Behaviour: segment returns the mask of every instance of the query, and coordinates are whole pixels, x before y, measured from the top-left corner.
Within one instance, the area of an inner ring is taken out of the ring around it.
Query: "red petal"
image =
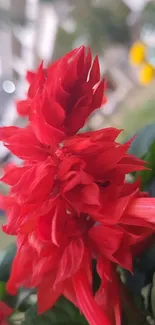
[[[110,260],[111,260],[112,255],[117,251],[121,244],[123,236],[124,236],[123,232],[121,229],[114,227],[107,227],[103,225],[99,225],[95,226],[89,230],[89,235],[95,243],[101,252]]]
[[[93,62],[93,64],[90,72],[89,81],[93,87],[96,83],[98,83],[100,79],[100,70],[98,56],[96,56]]]
[[[90,48],[88,48],[88,51],[86,56],[85,57],[84,66],[84,70],[83,75],[86,81],[87,81],[88,73],[90,69],[92,61],[92,56]]]
[[[79,73],[80,73],[81,62],[83,62],[84,58],[84,54],[85,48],[86,47],[82,46],[79,48],[74,52],[73,51],[73,55],[68,62],[67,69],[62,85],[64,88],[66,90],[70,92],[71,91],[73,86],[78,78]],[[83,64],[82,65],[83,67]],[[82,70],[83,72],[83,69]]]
[[[96,218],[98,214],[98,217],[100,221],[100,222],[107,225],[114,224],[124,218],[124,212],[125,212],[128,205],[137,194],[137,189],[130,193],[126,193],[126,196],[125,193],[120,197],[119,193],[117,194],[118,187],[117,187],[110,185],[105,192],[101,195],[102,209],[96,214]]]
[[[11,152],[15,155],[24,160],[32,160],[36,161],[45,159],[47,157],[47,153],[44,147],[42,147],[37,139],[30,126],[24,128],[12,127],[8,127],[0,128],[0,140],[2,140],[3,141],[5,146],[10,149]],[[22,143],[21,141],[22,138]]]
[[[22,101],[17,101],[16,103],[16,107],[18,114],[22,116],[29,115],[30,105],[30,101],[28,100],[20,100]]]
[[[12,127],[7,126],[9,127],[1,127],[0,130],[0,140],[6,142],[8,142],[6,141],[16,133],[18,132],[19,128],[15,126],[10,126]]]
[[[58,267],[56,279],[56,284],[64,280],[73,276],[79,269],[83,260],[84,252],[84,244],[82,239],[80,238],[76,238],[78,239],[73,239],[70,243],[65,249]]]
[[[79,134],[72,137],[64,141],[65,146],[67,147],[74,152],[79,153],[83,151],[83,154],[88,154],[88,153],[92,154],[92,153],[97,151],[98,149],[98,144],[100,144],[100,147],[104,149],[104,144],[107,143],[107,144],[108,149],[110,145],[110,141],[113,142],[118,136],[122,130],[114,128],[104,128],[106,129],[96,130],[98,131],[87,132],[83,134]]]
[[[45,78],[45,73],[43,67],[43,61],[42,61],[38,69],[38,70],[33,79],[29,89],[28,92],[28,96],[31,98],[33,98],[37,92],[41,89],[42,90],[46,79]]]
[[[102,80],[99,84],[95,91],[93,95],[91,107],[90,113],[91,112],[96,109],[99,108],[100,108],[100,106],[104,103],[105,103],[106,100],[104,96],[105,82],[105,80]]]
[[[23,173],[29,169],[31,167],[27,166],[23,166],[25,167],[15,167],[13,168],[4,175],[0,180],[1,181],[9,185],[13,185],[12,186],[16,184],[20,179],[23,175]]]
[[[69,300],[77,307],[79,307],[77,302],[76,295],[73,285],[72,280],[70,279],[66,280],[65,279],[65,283],[64,292],[63,293],[65,297]]]
[[[133,199],[127,210],[127,214],[128,214],[135,217],[143,219],[151,223],[155,223],[155,198],[136,198],[138,199]]]
[[[126,144],[118,146],[118,147],[107,150],[101,154],[96,157],[95,166],[97,169],[97,171],[101,169],[105,171],[103,172],[106,172],[111,169],[115,167],[115,166],[121,159],[124,155],[128,149],[129,148],[129,144],[127,142]],[[106,160],[105,158],[106,156]]]
[[[50,309],[54,304],[60,296],[62,294],[63,288],[61,285],[57,286],[58,287],[54,289],[53,284],[54,286],[55,276],[55,272],[51,272],[50,274],[45,277],[44,278],[38,288],[38,312],[41,313],[45,312],[45,311]]]
[[[31,286],[32,282],[32,263],[34,260],[33,251],[31,247],[26,243],[23,244],[18,250],[16,255],[13,261],[12,269],[11,271],[11,275],[8,282],[7,283],[7,289],[9,293],[13,295],[16,294],[18,288],[25,285],[27,287]]]
[[[100,194],[99,191],[99,187],[94,183],[86,185],[85,185],[82,191],[82,196],[84,204],[92,205],[100,207],[99,194]]]
[[[52,241],[56,246],[63,245],[65,233],[65,230],[64,230],[66,222],[68,218],[68,216],[66,212],[66,208],[67,208],[66,202],[60,199],[61,200],[58,200],[55,208],[53,212],[53,216],[52,216],[50,233]]]
[[[112,322],[114,317],[115,317],[115,324],[117,325],[121,325],[121,316],[120,295],[120,281],[116,273],[115,266],[107,260],[102,258],[98,259],[97,267],[98,275],[99,273],[101,279],[101,283],[100,287],[95,296],[96,299],[99,304],[106,310],[109,315],[112,314]],[[111,298],[111,303],[109,306],[109,302]],[[112,304],[113,308],[112,310],[111,306]],[[113,292],[112,296],[111,292]]]
[[[36,73],[32,71],[27,71],[26,76],[27,81],[31,84],[33,81],[36,75]]]
[[[99,307],[97,303],[96,303],[91,291],[87,276],[83,270],[81,270],[75,275],[73,279],[73,283],[79,307],[82,312],[90,325],[111,325],[111,324],[109,320],[102,309]]]
[[[33,284],[34,287],[38,286],[38,283],[41,283],[44,277],[45,279],[47,275],[47,274],[56,272],[53,269],[57,267],[58,261],[60,257],[59,254],[60,256],[58,249],[54,247],[51,246],[53,245],[50,245],[46,247],[48,248],[50,253],[47,255],[43,256],[42,257],[40,253],[39,259],[34,267],[33,271],[33,275],[34,279]]]
[[[0,321],[4,319],[3,318],[9,317],[13,311],[13,309],[8,306],[2,301],[0,301]]]
[[[38,199],[41,203],[42,202],[50,192],[52,188],[54,181],[55,169],[52,165],[48,159],[44,161],[36,164],[25,172],[17,184],[13,187],[12,192],[13,194],[17,196],[18,202],[21,204],[28,203],[38,203]]]
[[[87,174],[82,170],[78,170],[80,171],[75,171],[68,173],[68,177],[69,176],[67,181],[64,187],[63,188],[63,193],[71,190],[76,186],[80,184],[87,185],[92,184],[93,180],[93,178]]]
[[[49,125],[50,125],[57,128],[61,128],[63,126],[65,117],[65,112],[61,105],[55,101],[53,100],[45,99],[44,103],[43,112],[45,119]]]
[[[31,110],[31,114],[30,118],[32,127],[36,136],[41,143],[54,146],[63,139],[64,135],[63,131],[57,127],[48,123],[49,122],[43,112],[43,108],[47,101],[44,102],[44,97],[36,99],[33,103],[33,109]],[[59,114],[60,113],[59,117],[57,114],[57,118],[61,118],[60,125],[62,120],[62,115],[60,112],[59,108],[61,107],[60,105],[56,103],[56,106],[51,107],[55,110],[58,109]],[[45,108],[48,110],[49,108],[50,107]]]

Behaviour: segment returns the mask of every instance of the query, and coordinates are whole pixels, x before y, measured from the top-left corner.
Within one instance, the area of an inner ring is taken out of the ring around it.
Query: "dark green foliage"
[[[44,313],[45,314],[38,315],[37,308],[37,304],[35,304],[26,311],[25,315],[25,319],[22,324],[23,325],[51,325],[69,325],[67,324],[74,325],[86,325],[88,324],[84,318],[74,306],[74,305],[64,298],[62,297],[56,304],[52,309]]]
[[[10,244],[7,249],[3,251],[0,252],[0,281],[2,281],[6,282],[8,280],[12,263],[13,259],[15,255],[16,249],[16,245],[14,244]]]
[[[137,132],[136,137],[132,144],[130,149],[129,152],[130,153],[142,159],[146,162],[146,166],[150,169],[143,171],[139,173],[134,174],[135,177],[138,177],[140,175],[142,183],[142,189],[146,191],[148,191],[151,196],[155,196],[155,124],[151,124],[144,127],[144,128]]]

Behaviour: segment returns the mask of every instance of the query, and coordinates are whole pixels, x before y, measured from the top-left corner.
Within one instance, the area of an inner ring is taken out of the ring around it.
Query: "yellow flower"
[[[131,64],[136,65],[138,65],[144,62],[146,53],[146,48],[144,44],[139,41],[139,42],[134,43],[130,50],[129,55],[129,59]]]
[[[141,69],[139,75],[139,79],[140,83],[144,85],[148,85],[155,77],[155,69],[149,64],[144,64]]]

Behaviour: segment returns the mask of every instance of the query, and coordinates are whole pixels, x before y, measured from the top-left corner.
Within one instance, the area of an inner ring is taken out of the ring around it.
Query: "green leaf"
[[[151,124],[144,127],[144,128],[137,132],[136,137],[132,144],[130,150],[129,148],[129,153],[130,153],[138,157],[139,157],[145,161],[149,170],[145,170],[140,172],[134,173],[133,174],[136,179],[139,175],[141,177],[142,185],[142,190],[148,191],[149,192],[151,196],[155,196],[155,181],[154,183],[155,177],[155,124]]]
[[[0,299],[1,301],[4,297],[6,293],[6,283],[2,281],[0,283]]]
[[[151,196],[154,196],[155,192],[154,186],[155,184],[153,180],[155,180],[155,142],[153,142],[149,149],[147,153],[141,157],[146,163],[146,165],[149,169],[148,170],[144,170],[136,173],[134,173],[134,177],[136,178],[140,176],[141,180],[141,186],[142,190],[147,191],[149,192]]]
[[[142,157],[147,154],[148,151],[150,147],[155,140],[155,124],[151,124],[146,126],[145,127],[136,133],[136,137],[131,146],[129,150],[129,154],[130,153],[138,157]]]
[[[6,282],[8,280],[10,273],[10,271],[12,263],[14,257],[16,252],[16,248],[15,244],[12,244],[8,246],[8,248],[3,251],[0,252],[0,281],[2,281]]]
[[[155,197],[155,179],[152,179],[147,185],[144,189],[147,193],[148,192],[151,197]]]
[[[40,315],[38,315],[37,308],[37,304],[35,304],[31,307],[25,312],[25,319],[22,324],[23,325],[70,325],[88,325],[87,321],[84,318],[76,307],[66,299],[65,298],[61,298],[52,309]]]

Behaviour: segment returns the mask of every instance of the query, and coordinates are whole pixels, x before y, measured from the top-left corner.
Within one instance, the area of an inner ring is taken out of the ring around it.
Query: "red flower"
[[[92,58],[90,50],[86,53],[86,49],[83,45],[82,47],[74,50],[52,64],[48,69],[44,70],[42,64],[40,66],[36,75],[28,73],[28,79],[31,83],[28,93],[28,99],[17,102],[17,110],[20,115],[28,115],[38,137],[44,144],[51,144],[51,142],[55,137],[59,140],[63,139],[65,134],[70,135],[75,134],[84,124],[89,115],[105,101],[105,96],[103,100],[103,93],[105,86],[105,82],[100,80],[100,73],[98,60],[97,56],[92,63]]]
[[[0,301],[0,325],[5,325],[9,324],[7,322],[7,318],[11,315],[12,311],[12,309],[6,305],[3,301]]]
[[[3,175],[2,181],[11,186],[8,197],[4,197],[2,203],[8,214],[8,223],[3,228],[5,232],[17,236],[17,254],[14,260],[11,274],[8,284],[9,293],[15,293],[19,286],[38,287],[38,296],[39,312],[43,312],[52,306],[60,295],[64,295],[76,305],[83,313],[91,325],[113,324],[120,325],[120,308],[119,281],[116,275],[116,266],[119,265],[132,272],[132,257],[136,247],[141,245],[146,238],[150,236],[154,230],[155,199],[146,198],[139,190],[139,183],[129,184],[124,181],[127,173],[144,169],[144,161],[127,154],[131,141],[121,145],[115,140],[121,131],[114,128],[109,128],[93,132],[75,135],[76,131],[82,127],[87,117],[93,110],[101,105],[103,86],[103,81],[95,88],[99,81],[99,73],[98,60],[95,59],[91,69],[91,55],[90,51],[86,54],[84,47],[73,51],[44,71],[41,65],[36,76],[31,75],[32,81],[26,103],[29,107],[29,124],[26,128],[10,127],[0,128],[0,139],[11,152],[23,160],[23,164],[19,167],[14,166]],[[92,261],[96,263],[96,271],[100,278],[100,286],[97,292],[93,292]],[[112,291],[114,297],[110,297],[111,305],[107,302]]]

